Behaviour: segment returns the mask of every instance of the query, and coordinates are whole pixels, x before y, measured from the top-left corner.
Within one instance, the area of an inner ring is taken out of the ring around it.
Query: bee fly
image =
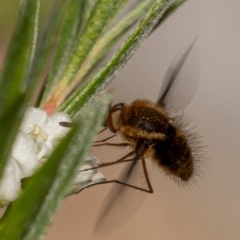
[[[182,56],[175,66],[170,68],[167,75],[164,80],[163,87],[159,100],[155,103],[145,100],[136,100],[129,104],[122,103],[118,103],[110,107],[105,123],[106,127],[115,134],[119,134],[127,142],[118,144],[105,142],[106,139],[102,140],[103,143],[95,144],[98,146],[106,145],[119,146],[124,146],[129,145],[132,151],[121,158],[113,162],[100,164],[99,167],[103,167],[123,162],[132,161],[132,165],[125,174],[124,181],[112,180],[96,184],[103,184],[111,182],[115,182],[124,185],[141,190],[152,193],[153,191],[149,178],[145,162],[145,158],[150,158],[169,175],[173,176],[183,182],[187,182],[191,179],[195,172],[195,163],[198,157],[195,152],[197,142],[195,137],[191,134],[183,130],[180,122],[179,117],[171,117],[168,112],[168,99],[172,92],[173,86],[176,82],[177,77],[191,50],[195,42],[195,39]],[[128,184],[127,180],[130,176],[135,165],[138,160],[142,161],[143,171],[149,189],[147,189]]]
[[[132,161],[132,165],[125,174],[125,181],[111,180],[94,184],[92,185],[104,184],[113,182],[147,192],[152,193],[153,189],[149,179],[145,161],[145,158],[150,158],[169,175],[174,176],[183,182],[187,182],[191,179],[195,172],[195,161],[197,157],[194,151],[196,147],[191,145],[196,143],[194,136],[184,131],[179,123],[178,118],[169,116],[168,109],[168,99],[172,92],[173,86],[176,82],[177,77],[181,69],[193,47],[196,38],[190,45],[175,66],[169,68],[166,76],[163,82],[163,86],[160,97],[155,104],[147,100],[136,100],[129,104],[122,103],[118,103],[110,107],[105,122],[106,129],[108,129],[115,134],[121,135],[126,142],[120,144],[104,142],[112,137],[110,137],[96,142],[95,146],[109,145],[112,146],[129,146],[133,150],[121,158],[112,162],[99,164],[98,168],[104,167],[120,163]],[[138,160],[141,160],[144,174],[149,189],[147,189],[128,184],[126,180],[128,179],[135,165]],[[60,125],[67,127],[71,126],[71,123],[61,122]],[[82,170],[87,171],[88,169]]]

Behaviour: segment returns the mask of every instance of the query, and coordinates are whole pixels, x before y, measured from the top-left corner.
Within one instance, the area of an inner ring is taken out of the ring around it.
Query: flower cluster
[[[4,206],[16,199],[21,191],[21,180],[28,177],[32,176],[35,172],[50,155],[60,140],[65,136],[69,129],[60,125],[59,122],[71,122],[70,118],[67,114],[61,113],[57,113],[49,115],[44,111],[38,108],[30,107],[26,113],[12,149],[11,155],[9,159],[3,175],[0,181],[0,206]],[[103,175],[95,169],[83,172],[78,172],[74,181],[74,186],[79,185],[79,189],[85,187],[85,185],[91,184],[91,181],[103,181],[104,179]],[[97,160],[93,157],[88,157],[79,170],[98,166],[97,165]]]

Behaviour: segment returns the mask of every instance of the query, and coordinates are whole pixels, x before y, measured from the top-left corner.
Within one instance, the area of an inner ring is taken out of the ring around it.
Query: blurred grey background
[[[111,232],[102,238],[95,236],[93,229],[103,201],[110,186],[100,186],[83,191],[81,194],[67,198],[47,235],[47,240],[112,239],[138,239],[197,240],[208,239],[215,240],[240,240],[240,192],[239,188],[240,178],[239,144],[240,122],[239,106],[240,74],[240,30],[239,26],[240,18],[239,12],[240,0],[190,0],[164,23],[152,36],[148,38],[122,71],[118,75],[111,87],[114,91],[115,102],[123,101],[129,102],[137,98],[146,98],[154,101],[158,97],[161,81],[168,66],[177,55],[187,47],[194,37],[198,34],[197,47],[199,52],[201,65],[198,88],[193,100],[187,109],[187,115],[197,126],[197,131],[203,138],[203,143],[206,147],[207,159],[200,163],[200,167],[203,173],[197,180],[197,184],[186,187],[181,187],[156,168],[150,174],[155,193],[147,196],[141,208],[136,212],[134,216],[120,226],[115,232]],[[112,150],[102,148],[93,150],[95,155],[105,157],[108,161],[116,159],[119,155],[111,154]],[[5,44],[8,36],[1,31],[1,47]],[[4,6],[3,0],[0,6]]]

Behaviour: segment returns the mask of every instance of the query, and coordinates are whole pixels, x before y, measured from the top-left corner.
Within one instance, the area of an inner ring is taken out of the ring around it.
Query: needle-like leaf
[[[32,65],[33,56],[36,44],[37,28],[39,5],[39,1],[23,0],[21,2],[21,10],[19,14],[18,22],[9,47],[0,80],[0,109],[1,135],[0,146],[1,150],[0,157],[0,176],[1,176],[5,165],[11,152],[11,147],[14,141],[15,137],[26,107],[28,95],[30,97],[30,90],[27,85],[28,83],[27,79]]]

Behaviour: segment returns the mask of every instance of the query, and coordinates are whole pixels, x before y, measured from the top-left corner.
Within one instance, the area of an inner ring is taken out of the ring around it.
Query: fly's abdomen
[[[154,158],[158,163],[168,174],[173,175],[179,178],[184,181],[188,181],[193,174],[194,167],[193,164],[193,158],[191,148],[184,133],[177,129],[174,129],[175,134],[169,134],[165,141],[159,142],[154,146],[155,154]],[[171,128],[175,128],[172,125]]]

